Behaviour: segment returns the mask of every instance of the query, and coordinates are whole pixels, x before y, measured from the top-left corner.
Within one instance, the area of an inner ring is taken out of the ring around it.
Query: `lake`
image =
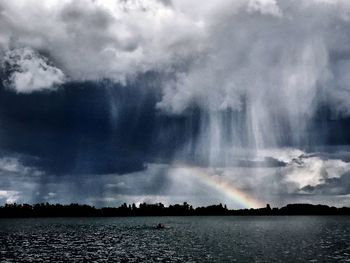
[[[93,261],[102,262],[350,262],[350,217],[344,216],[281,216],[233,217],[207,216],[209,217],[144,217],[122,218],[60,218],[38,219],[0,219],[0,262],[46,262],[50,261],[61,262],[89,262]],[[154,229],[158,223],[165,224],[165,229]]]

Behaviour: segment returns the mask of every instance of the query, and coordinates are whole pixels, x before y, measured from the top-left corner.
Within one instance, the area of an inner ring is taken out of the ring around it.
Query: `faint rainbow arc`
[[[201,182],[210,187],[222,193],[228,197],[236,203],[242,207],[247,208],[260,208],[265,206],[261,202],[250,196],[246,193],[234,186],[229,182],[221,178],[221,176],[215,175],[209,175],[204,169],[196,167],[182,167],[189,170],[190,175],[197,179]]]

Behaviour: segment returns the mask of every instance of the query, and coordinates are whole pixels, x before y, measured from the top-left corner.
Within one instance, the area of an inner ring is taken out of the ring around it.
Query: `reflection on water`
[[[104,262],[257,262],[350,262],[350,217],[319,217],[315,216],[303,217],[284,217],[176,217],[104,218],[70,219],[57,218],[47,219],[0,219],[0,262],[46,262],[50,261],[61,262],[89,262],[93,261]],[[165,225],[164,229],[155,229],[159,222]]]

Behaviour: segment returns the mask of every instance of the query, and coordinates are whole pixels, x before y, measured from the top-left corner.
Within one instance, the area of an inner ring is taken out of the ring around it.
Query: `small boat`
[[[156,229],[164,229],[165,228],[164,224],[159,223],[156,227]]]

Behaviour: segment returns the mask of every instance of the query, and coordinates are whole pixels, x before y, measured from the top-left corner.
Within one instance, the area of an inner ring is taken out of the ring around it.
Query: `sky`
[[[346,0],[218,0],[200,2],[189,0],[0,0],[0,203],[83,203],[99,206],[117,206],[123,203],[160,202],[167,204],[188,202],[196,206],[224,203],[230,208],[280,206],[290,203],[319,203],[337,206],[350,206],[350,20],[350,3]]]

